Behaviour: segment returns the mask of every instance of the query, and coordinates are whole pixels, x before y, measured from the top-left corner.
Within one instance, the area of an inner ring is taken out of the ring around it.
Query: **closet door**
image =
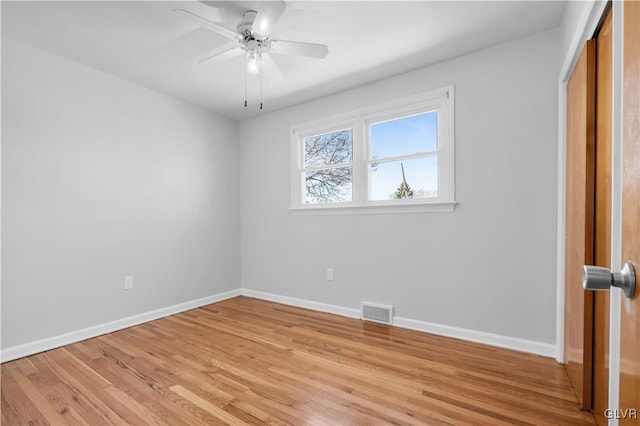
[[[590,40],[585,43],[567,86],[566,194],[565,243],[565,321],[564,340],[566,369],[582,409],[591,409],[592,391],[593,330],[593,292],[582,290],[582,265],[594,265],[594,216],[595,134],[596,49],[596,40]]]

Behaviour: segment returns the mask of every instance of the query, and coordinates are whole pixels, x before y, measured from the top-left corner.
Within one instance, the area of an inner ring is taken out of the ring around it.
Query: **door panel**
[[[622,262],[631,261],[635,268],[637,280],[640,276],[640,24],[640,2],[626,1],[624,6],[623,101],[622,146]],[[620,362],[620,409],[617,414],[620,418],[620,425],[640,425],[640,295],[637,289],[634,299],[628,299],[622,296],[621,309]]]
[[[594,265],[611,269],[611,230],[612,140],[612,17],[610,9],[606,14],[596,39],[597,49],[596,94],[596,145],[595,206]],[[608,407],[609,371],[609,338],[610,292],[606,291],[593,292],[594,302],[593,365],[593,411],[599,423],[603,425],[607,423],[604,413]]]
[[[582,290],[582,266],[593,264],[594,201],[595,137],[595,109],[596,45],[594,40],[588,40],[584,46],[567,86],[566,221],[565,250],[565,349],[566,369],[582,409],[591,409],[592,371],[593,315],[593,294]]]

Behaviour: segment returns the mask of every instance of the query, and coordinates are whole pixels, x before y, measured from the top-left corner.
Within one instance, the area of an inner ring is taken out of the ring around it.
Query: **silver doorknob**
[[[589,266],[585,265],[583,268],[583,288],[586,290],[608,290],[612,286],[621,288],[627,298],[633,298],[635,294],[635,272],[632,263],[627,261],[620,272],[612,272],[606,268],[594,266]]]

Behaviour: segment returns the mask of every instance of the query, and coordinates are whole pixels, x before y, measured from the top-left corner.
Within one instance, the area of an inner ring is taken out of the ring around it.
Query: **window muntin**
[[[292,127],[292,212],[358,213],[438,211],[453,211],[456,204],[454,197],[454,163],[453,86],[447,87],[305,124]],[[333,194],[323,194],[317,181],[322,179],[333,184]],[[326,152],[340,147],[350,147],[335,155],[326,155]],[[326,144],[325,154],[320,154],[319,141]]]

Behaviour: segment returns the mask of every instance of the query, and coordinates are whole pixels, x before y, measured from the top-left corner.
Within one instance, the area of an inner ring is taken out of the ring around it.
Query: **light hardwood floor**
[[[580,411],[563,367],[551,359],[272,303],[244,297],[239,297],[71,345],[2,364],[1,425],[125,424],[178,425],[215,424],[369,425],[408,424],[550,425],[595,424],[593,415]]]

